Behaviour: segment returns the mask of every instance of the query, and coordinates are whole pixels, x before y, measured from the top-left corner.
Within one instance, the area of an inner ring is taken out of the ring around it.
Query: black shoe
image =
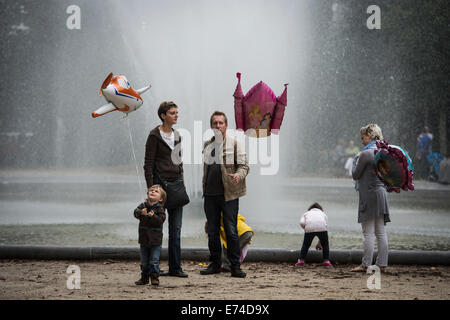
[[[156,273],[154,273],[150,275],[151,280],[151,284],[154,285],[159,285],[159,281],[158,276]]]
[[[186,273],[182,271],[179,271],[175,272],[160,272],[160,276],[170,276],[186,278],[188,277],[188,273],[187,275]]]
[[[180,270],[181,271],[179,271],[172,273],[168,274],[171,276],[185,278],[189,277],[188,276],[188,274]]]
[[[232,267],[231,270],[231,276],[234,277],[244,278],[246,277],[246,273],[239,268],[241,267]]]
[[[200,271],[200,274],[203,275],[208,275],[213,274],[220,273],[220,267],[216,264],[211,262],[207,268]]]
[[[137,285],[145,285],[149,283],[149,276],[147,275],[142,275],[140,280],[139,278],[139,280],[134,283]]]

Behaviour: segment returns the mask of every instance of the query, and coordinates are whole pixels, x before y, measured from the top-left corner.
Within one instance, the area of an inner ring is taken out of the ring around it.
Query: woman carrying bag
[[[380,269],[381,272],[385,272],[388,262],[388,240],[385,226],[390,220],[388,199],[385,185],[379,178],[376,173],[374,167],[374,156],[376,148],[376,140],[383,140],[383,136],[380,127],[376,124],[368,124],[360,129],[361,140],[364,147],[360,153],[355,157],[352,169],[352,174],[353,178],[356,182],[355,188],[359,193],[358,216],[358,223],[361,223],[364,238],[363,243],[363,256],[361,265],[354,268],[350,271],[357,272],[366,272],[368,267],[372,265],[375,238],[377,239],[378,255],[377,253],[376,264]]]
[[[183,208],[189,201],[184,184],[183,172],[183,168],[181,160],[181,138],[178,132],[171,127],[177,123],[178,117],[178,107],[173,101],[163,101],[158,110],[158,115],[163,125],[159,125],[152,130],[147,138],[145,155],[144,170],[147,186],[149,188],[155,184],[161,185],[165,190],[167,194],[167,200],[164,207],[168,210],[169,238],[168,244],[169,268],[168,272],[161,272],[160,276],[166,276],[189,277],[181,268],[181,233]]]

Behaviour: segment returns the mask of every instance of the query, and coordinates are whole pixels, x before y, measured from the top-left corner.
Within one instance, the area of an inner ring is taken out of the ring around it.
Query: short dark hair
[[[210,122],[210,126],[212,126],[212,121],[214,116],[223,116],[225,119],[225,123],[228,124],[227,122],[227,118],[225,113],[220,111],[216,111],[211,115]]]
[[[321,205],[316,202],[315,203],[311,205],[308,209],[308,211],[314,208],[316,208],[322,211],[323,211],[323,209]]]
[[[158,109],[158,115],[162,122],[163,121],[164,123],[163,117],[162,119],[161,114],[165,114],[166,115],[168,110],[173,107],[178,108],[178,106],[172,101],[163,101],[160,105]]]

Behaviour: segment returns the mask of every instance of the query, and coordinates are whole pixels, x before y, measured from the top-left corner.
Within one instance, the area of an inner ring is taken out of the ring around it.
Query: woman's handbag
[[[161,182],[162,187],[166,191],[167,195],[167,199],[164,205],[165,209],[173,209],[187,205],[190,201],[189,197],[186,190],[182,177],[176,179],[172,181],[163,179],[158,176],[158,178]]]

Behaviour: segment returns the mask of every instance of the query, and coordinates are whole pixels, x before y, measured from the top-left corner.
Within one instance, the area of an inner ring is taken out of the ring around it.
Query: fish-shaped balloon
[[[247,135],[255,137],[264,137],[268,136],[272,133],[278,134],[284,117],[285,110],[287,103],[287,84],[284,84],[285,88],[281,96],[277,97],[268,85],[261,81],[250,89],[244,97],[240,82],[241,78],[241,74],[237,72],[238,83],[233,96],[235,100],[234,104],[235,112],[236,129],[244,131]]]

